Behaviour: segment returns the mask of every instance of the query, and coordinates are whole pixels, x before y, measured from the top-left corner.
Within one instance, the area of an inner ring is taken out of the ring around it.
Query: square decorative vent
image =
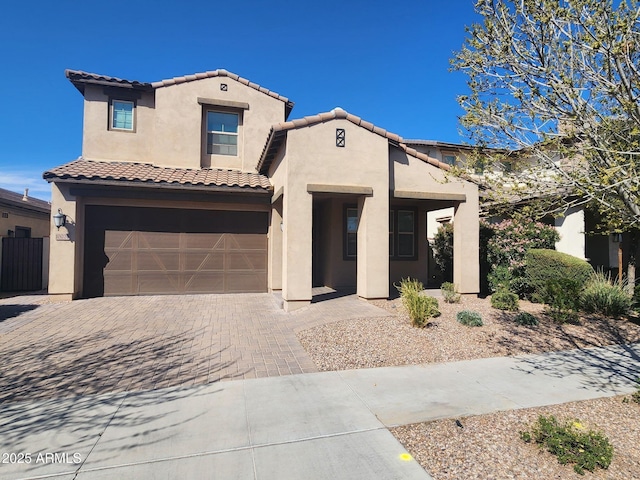
[[[220,90],[223,91],[227,91],[228,89],[228,85],[226,83],[222,83],[221,85],[220,83]]]

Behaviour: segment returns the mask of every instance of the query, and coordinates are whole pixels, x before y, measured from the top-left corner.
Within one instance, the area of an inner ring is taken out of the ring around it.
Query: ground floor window
[[[417,209],[410,207],[395,207],[389,210],[389,258],[392,260],[417,260],[418,256],[417,251]],[[343,255],[344,259],[355,259],[357,255],[357,246],[358,210],[356,206],[351,206],[347,205],[344,209],[344,228]]]
[[[349,206],[345,208],[344,248],[343,255],[346,259],[355,259],[357,254],[357,239],[358,217],[358,211],[357,207]]]
[[[399,207],[390,209],[390,226],[389,230],[390,240],[389,255],[391,259],[402,260],[417,260],[417,209],[409,207]]]

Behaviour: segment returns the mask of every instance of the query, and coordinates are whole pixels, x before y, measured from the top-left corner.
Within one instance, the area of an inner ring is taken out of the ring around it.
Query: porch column
[[[51,215],[57,214],[59,208],[66,217],[66,225],[57,229],[52,220],[50,229],[49,275],[48,293],[62,300],[70,300],[78,297],[82,288],[81,275],[83,262],[81,245],[82,237],[80,229],[83,224],[83,219],[79,218],[82,213],[75,197],[70,195],[68,186],[51,183],[52,195]]]
[[[268,263],[268,285],[269,291],[282,291],[283,243],[283,230],[284,226],[282,212],[282,197],[272,204],[271,209],[271,218],[269,234]]]
[[[302,189],[297,185],[290,185],[283,197],[283,241],[282,246],[283,250],[282,273],[282,294],[284,302],[284,309],[288,311],[294,310],[310,304],[312,297],[312,194]]]
[[[555,218],[555,227],[560,235],[560,240],[555,244],[556,250],[585,260],[585,219],[583,207],[571,207],[565,211],[563,216]]]
[[[367,299],[388,298],[389,294],[389,191],[385,188],[377,188],[372,196],[359,196],[358,205],[359,221],[357,235],[357,296]]]
[[[453,283],[461,294],[475,294],[479,293],[479,211],[478,198],[477,194],[467,194],[465,202],[460,202],[455,208],[453,226],[454,224],[453,267]]]

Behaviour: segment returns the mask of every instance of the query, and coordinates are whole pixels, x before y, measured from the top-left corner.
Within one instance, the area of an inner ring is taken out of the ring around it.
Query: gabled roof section
[[[280,123],[272,126],[271,130],[260,159],[257,168],[260,173],[265,174],[273,161],[286,137],[287,132],[294,129],[303,128],[337,119],[345,119],[358,126],[370,131],[387,139],[394,145],[399,147],[408,154],[425,162],[448,171],[450,169],[449,165],[438,161],[407,146],[402,138],[398,135],[388,131],[347,112],[339,107],[337,107],[329,112],[322,113],[315,115]]]
[[[89,84],[122,87],[137,90],[149,91],[164,87],[215,77],[227,77],[285,103],[285,117],[287,119],[295,104],[287,98],[263,87],[227,70],[221,69],[177,77],[149,83],[142,82],[80,71],[67,69],[65,74],[78,90],[84,94],[84,85]]]
[[[256,173],[248,173],[235,170],[215,169],[195,169],[160,167],[151,164],[119,162],[95,161],[80,158],[71,162],[44,172],[43,178],[49,182],[61,181],[112,185],[117,184],[137,186],[148,186],[182,188],[192,188],[202,190],[234,190],[251,191],[259,193],[267,193],[271,191],[272,187],[267,177]]]
[[[12,206],[43,213],[49,213],[51,209],[51,206],[49,202],[28,196],[26,190],[24,194],[23,194],[0,188],[0,205]]]

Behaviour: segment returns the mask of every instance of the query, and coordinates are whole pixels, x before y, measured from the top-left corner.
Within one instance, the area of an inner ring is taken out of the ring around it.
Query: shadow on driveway
[[[222,378],[241,377],[245,372],[228,373],[235,370],[230,368],[236,361],[220,361],[224,348],[205,357],[197,357],[189,347],[200,331],[190,331],[168,336],[151,335],[128,341],[114,341],[105,331],[56,342],[54,338],[31,344],[25,344],[0,351],[0,404],[30,400],[71,397],[75,396],[170,387],[210,383],[220,378],[220,372],[225,371]]]
[[[0,322],[16,317],[24,313],[38,308],[38,305],[28,304],[2,304],[0,307]]]

